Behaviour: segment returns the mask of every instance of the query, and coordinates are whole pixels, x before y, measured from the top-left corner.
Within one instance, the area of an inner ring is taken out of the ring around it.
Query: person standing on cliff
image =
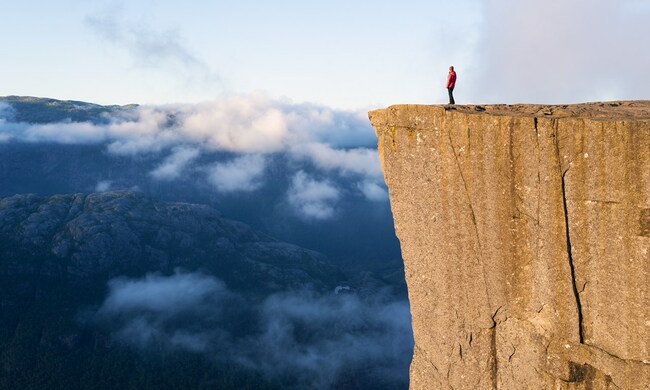
[[[447,86],[449,97],[449,104],[454,106],[455,102],[455,101],[453,97],[453,90],[455,86],[456,80],[456,73],[453,66],[450,66],[447,81],[446,88]]]

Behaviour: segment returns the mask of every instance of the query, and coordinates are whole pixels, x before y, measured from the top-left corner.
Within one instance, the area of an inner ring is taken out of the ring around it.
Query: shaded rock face
[[[10,280],[33,275],[53,280],[65,280],[76,283],[89,283],[121,275],[138,276],[153,270],[168,273],[179,267],[189,270],[204,269],[216,275],[234,287],[266,293],[284,289],[305,286],[330,289],[344,278],[343,274],[322,254],[279,241],[252,229],[245,224],[223,218],[219,212],[209,207],[195,204],[161,202],[137,193],[127,192],[108,192],[97,194],[81,194],[44,197],[33,195],[17,195],[0,199],[0,278]]]
[[[454,388],[459,389],[650,389],[650,101],[556,106],[395,106],[369,113],[379,138],[379,152],[402,250],[412,312],[415,347],[410,376],[412,389]]]

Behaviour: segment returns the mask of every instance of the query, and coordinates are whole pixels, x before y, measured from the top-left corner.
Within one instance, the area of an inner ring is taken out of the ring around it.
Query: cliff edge
[[[410,374],[413,389],[650,389],[650,100],[554,106],[530,105],[450,106],[398,105],[368,113],[378,136],[378,150],[390,197],[396,231],[401,243],[412,313],[415,348]]]

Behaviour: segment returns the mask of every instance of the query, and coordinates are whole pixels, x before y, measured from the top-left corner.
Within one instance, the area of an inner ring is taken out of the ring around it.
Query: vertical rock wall
[[[650,101],[560,106],[395,106],[369,113],[379,139],[378,150],[389,191],[397,235],[401,242],[411,306],[416,347],[411,368],[412,389],[650,389]]]

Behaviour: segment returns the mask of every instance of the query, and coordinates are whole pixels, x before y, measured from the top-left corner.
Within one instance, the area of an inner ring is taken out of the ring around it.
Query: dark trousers
[[[449,99],[449,104],[453,105],[454,103],[455,105],[455,101],[453,97],[453,89],[455,88],[446,88],[448,89]]]

